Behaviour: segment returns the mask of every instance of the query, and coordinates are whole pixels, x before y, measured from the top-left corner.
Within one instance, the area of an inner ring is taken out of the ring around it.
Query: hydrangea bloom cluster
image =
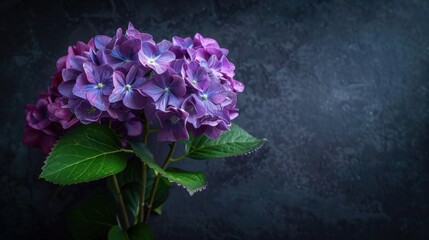
[[[35,105],[27,105],[26,110],[25,142],[31,146],[42,147],[45,152],[49,152],[53,144],[64,131],[76,124],[88,124],[93,122],[108,123],[123,136],[139,136],[142,131],[142,118],[159,128],[157,137],[158,141],[172,141],[189,138],[188,131],[197,136],[204,134],[211,138],[216,138],[224,131],[229,129],[231,122],[239,114],[236,106],[237,94],[243,91],[245,85],[234,79],[235,66],[227,58],[228,50],[220,47],[214,39],[204,37],[198,33],[192,38],[173,37],[172,42],[166,40],[156,43],[150,34],[139,32],[130,22],[128,28],[125,32],[120,28],[116,31],[116,35],[112,37],[101,35],[96,36],[87,43],[79,42],[74,46],[69,47],[68,54],[57,61],[57,71],[52,76],[52,85],[47,93],[42,93]]]

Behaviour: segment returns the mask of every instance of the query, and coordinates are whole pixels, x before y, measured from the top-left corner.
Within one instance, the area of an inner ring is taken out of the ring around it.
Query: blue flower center
[[[98,83],[97,86],[97,88],[101,89],[101,87],[102,89],[104,85],[102,83]]]
[[[164,92],[167,93],[169,92],[169,88],[167,86],[165,89],[164,87]]]
[[[155,60],[154,59],[150,59],[147,61],[151,64],[154,64],[155,62]]]
[[[130,91],[131,89],[131,85],[127,84],[125,86],[126,91]]]
[[[194,80],[191,82],[195,85],[197,82],[198,81]]]
[[[208,97],[207,94],[202,94],[201,97],[203,100],[207,100]]]

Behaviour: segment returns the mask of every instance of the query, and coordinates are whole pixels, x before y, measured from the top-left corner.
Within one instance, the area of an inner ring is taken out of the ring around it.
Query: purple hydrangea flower
[[[189,115],[188,120],[189,123],[193,125],[194,128],[198,128],[200,125],[200,121],[198,120],[204,116],[206,112],[206,108],[202,102],[195,94],[191,94],[187,99],[185,99],[182,105],[182,109],[186,111]]]
[[[52,74],[52,85],[47,93],[41,94],[36,105],[27,105],[24,143],[41,148],[44,152],[48,152],[57,139],[69,128],[79,122],[85,124],[96,122],[100,124],[111,123],[111,127],[123,137],[122,142],[128,136],[137,136],[141,134],[142,128],[140,117],[144,116],[152,125],[160,126],[158,141],[174,141],[188,138],[188,130],[198,136],[203,134],[213,139],[229,129],[232,120],[238,116],[237,101],[237,93],[244,91],[244,85],[235,79],[235,65],[227,59],[228,50],[221,47],[215,39],[203,37],[199,32],[192,38],[173,37],[171,42],[164,40],[156,44],[151,35],[138,31],[130,22],[125,33],[120,27],[114,36],[99,35],[85,43],[80,41],[74,46],[68,47],[67,55],[58,59],[56,72]]]
[[[210,83],[210,78],[209,80],[208,75],[204,67],[201,67],[199,63],[195,62],[190,62],[186,67],[185,73],[186,77],[185,78],[189,84],[191,86],[197,90],[200,91],[205,91],[208,87]]]
[[[129,136],[139,136],[142,132],[142,123],[139,117],[131,113],[129,113],[127,117],[124,121],[124,125],[127,132],[126,134]]]
[[[35,129],[40,130],[44,129],[49,126],[51,122],[49,119],[48,111],[48,107],[49,101],[47,97],[42,97],[37,101],[36,105],[27,105],[26,108],[27,113],[26,116],[26,120],[29,126]]]
[[[211,119],[204,119],[201,127],[204,132],[205,135],[210,138],[215,139],[219,137],[221,135],[222,131],[226,131],[229,130],[228,124],[220,119],[215,120]]]
[[[182,103],[181,99],[186,93],[186,89],[184,81],[180,76],[176,75],[172,75],[168,72],[159,75],[157,74],[151,79],[146,82],[140,90],[148,96],[152,98],[154,102],[157,109],[164,111],[168,106],[172,106],[179,107]]]
[[[147,80],[144,76],[146,72],[140,67],[135,65],[130,68],[129,73],[124,74],[125,70],[119,71],[119,70],[114,72],[113,77],[114,90],[113,91],[109,98],[110,103],[117,102],[122,100],[125,106],[131,109],[142,109],[146,104],[146,97],[142,95],[141,90],[143,85]]]
[[[110,37],[105,35],[99,35],[95,36],[94,41],[94,47],[98,50],[110,49],[111,50],[118,44],[128,39],[123,35],[123,32],[121,28],[118,28],[114,37]]]
[[[121,43],[116,45],[113,49],[114,50],[105,49],[103,53],[104,61],[105,63],[110,65],[114,68],[116,68],[122,66],[132,66],[134,62],[138,60],[138,53],[141,47],[141,43],[140,40],[136,39],[129,39],[131,40],[126,40]]]
[[[166,111],[158,111],[156,114],[159,120],[161,127],[158,133],[157,138],[158,141],[175,141],[179,139],[183,139],[187,140],[189,137],[186,127],[186,122],[189,114],[181,109],[173,107],[169,107]]]
[[[51,149],[60,136],[62,136],[64,131],[64,127],[58,122],[55,116],[51,116],[58,112],[54,110],[50,109],[53,104],[52,99],[56,100],[56,96],[51,93],[56,92],[55,89],[50,89],[49,93],[41,93],[36,104],[32,104],[26,105],[26,117],[27,123],[24,128],[24,133],[23,142],[29,146],[34,147],[40,148],[43,152],[47,154]],[[69,124],[72,125],[72,119]],[[65,116],[62,120],[66,120]]]
[[[219,45],[216,40],[215,40],[211,38],[207,38],[203,37],[200,33],[196,33],[194,37],[195,48],[201,48],[199,47],[206,48],[219,48]]]
[[[62,70],[62,76],[63,82],[59,85],[58,89],[60,93],[64,96],[68,98],[72,98],[76,97],[73,93],[73,88],[76,83],[76,80],[80,74],[84,72],[83,65],[84,63],[89,62],[89,59],[85,57],[79,56],[74,56],[69,58],[68,63],[67,65],[66,63],[66,68]]]
[[[101,117],[102,111],[93,106],[89,101],[85,100],[81,100],[79,104],[75,107],[74,112],[76,116],[83,124],[87,124],[98,121]]]
[[[49,114],[49,120],[53,122],[57,122],[61,124],[64,129],[68,129],[79,121],[75,118],[72,118],[72,113],[69,108],[65,107],[64,99],[60,97],[56,98],[54,102],[50,103],[47,107]]]
[[[142,33],[135,29],[135,28],[131,22],[129,22],[127,31],[126,32],[126,36],[130,39],[138,39],[142,42],[147,42],[152,44],[155,45],[155,43],[153,40],[153,39],[152,35],[146,33]]]
[[[85,63],[83,66],[85,74],[80,74],[73,89],[73,94],[81,98],[87,99],[90,104],[95,107],[102,111],[106,111],[109,105],[109,95],[112,93],[113,87],[112,77],[113,71],[112,67],[108,65],[96,66],[91,63]]]
[[[175,54],[167,49],[171,48],[171,43],[165,40],[155,45],[148,42],[143,42],[141,46],[141,50],[138,56],[140,61],[143,65],[152,69],[157,73],[160,74],[164,73],[169,68],[170,64],[175,58]]]
[[[176,54],[176,58],[182,58],[187,55],[186,54],[188,49],[192,49],[194,43],[192,38],[188,37],[186,38],[182,38],[175,36],[172,39],[172,46],[169,50]]]
[[[107,111],[110,117],[111,118],[123,122],[127,119],[129,114],[131,110],[127,107],[120,101],[113,103],[110,104],[108,109]]]
[[[177,46],[181,48],[179,49],[185,50],[189,48],[193,48],[192,47],[194,43],[193,40],[189,37],[185,38],[182,38],[175,36],[172,38],[172,42],[173,46]]]
[[[222,109],[221,103],[222,103],[227,99],[227,95],[225,89],[220,83],[213,81],[212,81],[206,90],[198,93],[199,97],[199,98],[209,113],[215,116],[219,114],[221,109]]]

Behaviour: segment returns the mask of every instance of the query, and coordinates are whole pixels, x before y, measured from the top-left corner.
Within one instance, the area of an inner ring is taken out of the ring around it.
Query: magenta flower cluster
[[[234,79],[235,66],[227,58],[228,50],[220,47],[214,39],[204,37],[198,33],[192,38],[173,37],[172,42],[166,40],[156,43],[150,34],[140,32],[130,23],[125,33],[120,27],[113,37],[98,35],[87,43],[79,42],[74,46],[69,47],[68,54],[57,61],[57,71],[52,76],[52,85],[47,93],[42,93],[35,105],[26,105],[26,121],[24,141],[29,145],[43,148],[44,152],[48,152],[57,139],[70,127],[79,123],[88,124],[93,122],[108,123],[123,136],[139,136],[142,131],[142,121],[149,121],[155,128],[159,128],[157,137],[158,141],[173,141],[189,138],[188,131],[197,136],[204,134],[211,138],[217,138],[223,131],[228,130],[232,120],[239,114],[236,106],[237,94],[245,89],[242,83]]]

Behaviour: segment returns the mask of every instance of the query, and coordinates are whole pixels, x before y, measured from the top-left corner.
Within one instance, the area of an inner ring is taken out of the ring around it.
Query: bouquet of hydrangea
[[[101,196],[95,196],[70,212],[68,221],[72,236],[77,239],[95,239],[99,238],[120,239],[151,239],[152,234],[148,224],[151,212],[159,214],[162,204],[166,200],[171,183],[184,187],[191,194],[206,187],[206,179],[203,173],[186,171],[178,168],[167,168],[169,164],[186,158],[197,159],[222,158],[246,153],[262,146],[263,140],[253,137],[231,121],[238,116],[237,94],[244,90],[244,84],[234,79],[235,67],[227,58],[228,50],[223,48],[213,39],[197,34],[192,38],[173,37],[172,42],[166,40],[156,43],[150,34],[140,32],[130,23],[125,33],[120,27],[113,37],[102,35],[95,36],[86,43],[80,42],[68,48],[68,54],[58,59],[56,72],[52,74],[52,82],[48,91],[40,94],[36,103],[26,105],[26,121],[24,141],[27,145],[39,148],[48,155],[40,177],[54,183],[64,185],[93,181],[108,177],[108,186],[114,194],[112,199]],[[159,165],[147,145],[150,133],[156,134],[157,141],[169,142],[170,148],[163,164]],[[176,144],[184,147],[183,154],[175,158]]]

